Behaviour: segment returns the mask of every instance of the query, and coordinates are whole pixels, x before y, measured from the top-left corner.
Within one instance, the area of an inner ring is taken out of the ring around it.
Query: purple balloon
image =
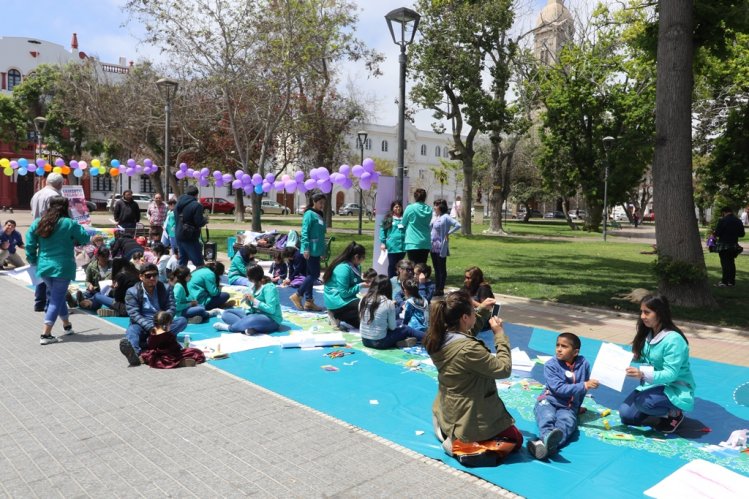
[[[250,185],[254,187],[253,180],[252,176],[248,174],[244,174],[240,179],[243,185]]]
[[[201,176],[205,177],[209,175],[210,174],[210,170],[207,168],[205,167],[200,170],[200,172]]]
[[[189,177],[193,177],[193,175],[195,172],[196,171],[191,168],[188,168],[186,171],[187,176]]]
[[[248,184],[243,187],[245,194],[249,196],[250,195],[254,192],[255,186]]]
[[[38,168],[42,168],[45,166],[46,162],[47,161],[43,158],[37,158],[35,163],[37,167]]]
[[[242,170],[236,170],[234,174],[235,178],[237,179],[241,179],[245,174]]]
[[[151,159],[147,158],[143,161],[144,166],[149,167],[149,168],[153,166],[153,162]]]
[[[294,180],[298,183],[296,184],[300,184],[304,182],[304,176],[305,178],[304,172],[300,171],[298,171],[294,173]]]
[[[152,173],[156,173],[158,171],[158,167],[157,165],[153,165],[151,168]]]
[[[213,177],[218,180],[222,178],[222,172],[221,172],[217,170],[213,172]]]
[[[371,177],[370,179],[372,183],[378,183],[380,175],[380,174],[381,173],[376,171],[371,173]]]
[[[303,185],[304,185],[307,190],[311,190],[316,188],[317,187],[317,183],[315,179],[310,178],[305,181]]]
[[[368,190],[371,188],[371,184],[369,179],[365,180],[363,178],[360,182],[360,188],[364,190]]]
[[[231,174],[224,174],[223,173],[222,178],[223,183],[227,184],[231,182],[233,178]]]
[[[128,176],[132,176],[134,172],[134,169],[131,167],[127,167],[125,171],[126,175]]]
[[[79,168],[79,164],[78,161],[74,160],[71,160],[69,163],[70,168],[75,170]],[[16,168],[18,166],[17,162],[14,161],[10,163],[12,168]],[[16,163],[16,166],[13,166],[14,163]]]
[[[216,179],[215,184],[216,187],[223,187],[224,185],[224,184],[222,179]]]
[[[351,168],[349,165],[345,164],[343,164],[339,169],[339,171],[342,175],[347,176],[350,174]]]
[[[289,180],[285,182],[284,187],[287,192],[292,193],[296,191],[297,187],[297,182],[293,180]]]
[[[375,161],[370,158],[365,158],[363,162],[362,161],[362,166],[365,170],[366,171],[370,172],[370,173],[374,171],[376,167],[376,165]]]
[[[274,174],[272,173],[268,173],[265,178],[265,180],[269,183],[274,183],[276,179]]]
[[[133,159],[131,158],[127,160],[127,166],[131,168],[134,168],[136,164],[136,161]]]
[[[367,183],[371,182],[371,173],[366,171],[361,175],[360,179],[360,183],[366,181]]]
[[[207,179],[202,177],[201,177],[198,182],[200,186],[205,187],[207,187],[209,184]]]
[[[188,165],[186,163],[182,162],[179,166],[180,170],[185,171],[188,169]]]
[[[364,171],[363,167],[360,165],[354,165],[351,170],[352,174],[356,177],[361,177],[361,176]]]
[[[320,167],[318,170],[318,175],[323,176],[326,178],[329,178],[330,174],[329,170],[325,167]]]
[[[327,193],[331,192],[332,188],[332,184],[329,179],[325,179],[325,180],[318,181],[318,186],[323,193]]]
[[[54,160],[54,165],[60,167],[64,166],[65,163],[63,159],[62,158],[58,158]]]
[[[195,179],[201,179],[201,176],[199,171],[193,171],[192,177]]]
[[[343,188],[347,190],[351,189],[353,186],[353,180],[349,177],[347,177],[344,181],[344,183],[340,186]]]
[[[242,188],[242,182],[239,180],[234,180],[231,185],[233,189],[238,190],[241,188]]]
[[[181,170],[178,170],[175,174],[176,178],[181,180],[185,178],[185,171]]]
[[[318,170],[317,168],[313,168],[312,170],[311,168],[309,175],[310,179],[317,180],[318,178]]]
[[[277,180],[272,184],[274,189],[277,191],[283,190],[284,186],[284,182],[281,180]]]
[[[252,177],[252,184],[257,186],[263,183],[263,179],[261,175],[259,173],[255,173]]]
[[[260,186],[255,186],[257,187],[261,187],[261,191],[266,193],[270,191],[273,187],[273,185],[269,183],[264,183]]]
[[[142,166],[137,164],[135,167],[134,172],[137,173],[141,173],[143,169],[143,167]]]
[[[308,190],[305,185],[304,182],[301,182],[297,184],[297,190],[301,193],[303,194],[307,192]]]

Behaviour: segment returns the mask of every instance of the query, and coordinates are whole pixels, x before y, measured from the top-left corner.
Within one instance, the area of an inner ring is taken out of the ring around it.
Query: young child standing
[[[579,354],[581,342],[577,335],[565,332],[558,335],[556,343],[555,357],[545,362],[544,371],[546,386],[543,392],[538,398],[534,411],[539,431],[540,439],[528,441],[527,447],[531,455],[538,459],[543,459],[555,453],[569,438],[577,428],[577,417],[587,391],[599,387],[598,381],[590,378],[590,366],[586,359]]]
[[[273,262],[270,267],[271,281],[272,282],[277,285],[281,285],[287,277],[288,271],[288,267],[284,260],[283,256],[283,252],[279,251],[275,251],[273,254]]]
[[[169,332],[172,321],[171,313],[164,311],[160,311],[155,314],[153,322],[154,329],[147,339],[147,348],[141,352],[142,362],[154,368],[165,369],[180,367],[193,367],[197,364],[205,362],[205,356],[201,350],[196,348],[182,348],[179,344],[175,335]]]
[[[416,280],[412,279],[408,279],[401,285],[406,299],[404,306],[403,324],[417,330],[424,332],[427,330],[429,322],[429,302],[420,295],[419,290],[419,286]]]

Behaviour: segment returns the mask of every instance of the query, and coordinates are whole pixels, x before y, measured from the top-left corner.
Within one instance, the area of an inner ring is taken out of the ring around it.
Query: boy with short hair
[[[543,459],[555,453],[577,429],[577,417],[587,391],[599,387],[598,381],[590,378],[591,368],[586,359],[579,354],[581,342],[577,335],[565,332],[559,335],[556,342],[555,357],[548,360],[543,368],[547,386],[538,398],[534,411],[539,431],[540,439],[528,441],[527,447],[531,455],[538,459]]]
[[[419,294],[429,303],[434,295],[435,291],[435,286],[434,282],[430,280],[432,269],[428,264],[424,263],[415,264],[414,273],[419,285]]]
[[[4,266],[6,261],[11,264],[16,268],[26,265],[21,256],[16,252],[16,248],[25,248],[21,234],[16,229],[16,222],[13,220],[7,220],[4,225],[1,233],[0,231],[0,266]]]

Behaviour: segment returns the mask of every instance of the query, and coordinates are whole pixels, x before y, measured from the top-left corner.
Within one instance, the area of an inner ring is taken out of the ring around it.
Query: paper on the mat
[[[516,347],[511,350],[512,366],[512,370],[531,371],[534,365],[534,363],[526,352]]]
[[[544,364],[549,360],[551,360],[553,356],[549,355],[537,355],[537,360],[543,364]]]
[[[345,345],[346,342],[341,333],[317,334],[301,333],[288,336],[279,337],[280,343],[283,348],[306,348],[328,346]]]
[[[239,333],[224,333],[219,337],[212,338],[191,342],[190,346],[206,351],[216,351],[220,344],[220,351],[226,353],[232,353],[254,349],[276,346],[279,346],[279,338],[263,334],[250,336]]]
[[[106,295],[107,295],[112,288],[112,280],[101,280],[99,281],[100,293]]]
[[[597,380],[601,384],[609,387],[621,393],[626,376],[626,368],[630,366],[632,359],[632,353],[612,343],[603,343],[599,351],[592,369],[590,377]]]
[[[745,497],[749,488],[749,478],[729,470],[719,465],[698,459],[690,462],[683,466],[654,486],[644,492],[647,496],[657,498],[671,498],[675,497],[692,498],[712,498],[721,499],[735,497]]]
[[[37,266],[26,265],[6,271],[3,271],[3,273],[28,284],[37,285],[43,281],[36,275]]]
[[[386,250],[382,250],[384,251],[381,251],[380,255],[377,261],[379,265],[384,265],[387,263],[388,259],[388,254]]]

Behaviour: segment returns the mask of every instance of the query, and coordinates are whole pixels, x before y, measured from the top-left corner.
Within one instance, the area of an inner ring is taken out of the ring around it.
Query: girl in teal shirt
[[[319,311],[323,310],[313,300],[313,288],[319,278],[321,257],[326,252],[326,224],[323,212],[326,199],[324,194],[318,192],[311,196],[308,206],[304,213],[301,234],[301,246],[300,250],[306,260],[306,268],[307,274],[305,279],[296,292],[291,294],[290,299],[298,310]]]
[[[358,292],[367,285],[362,282],[360,266],[365,257],[365,250],[363,246],[355,242],[351,242],[344,250],[327,268],[323,276],[325,305],[333,319],[339,323],[343,322],[358,329],[360,323],[359,312],[359,303]]]
[[[283,321],[278,289],[265,274],[263,268],[258,265],[248,268],[247,276],[256,292],[245,295],[245,299],[249,306],[249,310],[238,308],[227,310],[222,315],[222,321],[214,324],[215,329],[242,333],[250,335],[260,333],[269,333],[278,331]]]
[[[380,230],[381,251],[387,251],[388,261],[388,277],[391,278],[396,275],[396,268],[399,261],[404,259],[406,254],[405,245],[405,232],[402,219],[403,213],[403,206],[400,200],[392,201],[390,210],[383,220]]]

